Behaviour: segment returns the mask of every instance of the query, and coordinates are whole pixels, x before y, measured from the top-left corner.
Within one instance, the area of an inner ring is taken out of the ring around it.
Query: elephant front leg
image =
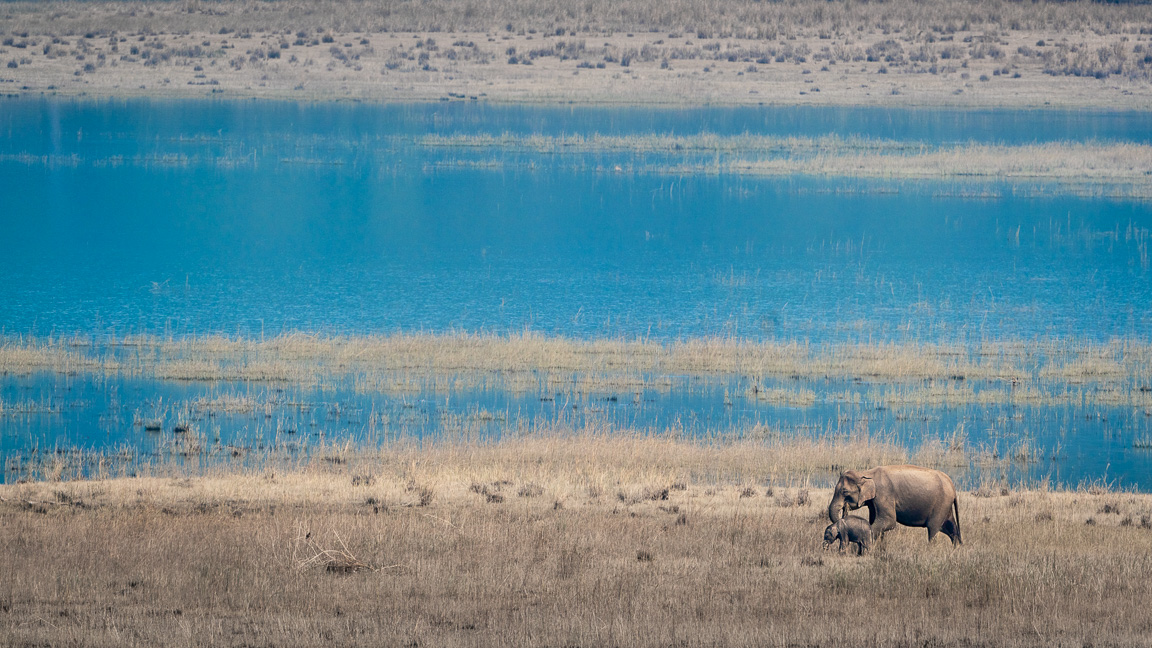
[[[870,516],[870,527],[873,542],[877,543],[881,541],[885,532],[896,527],[897,523],[895,511],[871,505],[869,506]]]
[[[882,520],[877,522],[877,524],[872,525],[871,530],[873,541],[878,542],[882,541],[886,532],[896,527],[895,520],[890,521]]]

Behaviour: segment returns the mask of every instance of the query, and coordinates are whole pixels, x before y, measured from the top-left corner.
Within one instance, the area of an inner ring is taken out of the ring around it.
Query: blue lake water
[[[746,398],[747,377],[702,382],[677,378],[669,388],[631,390],[546,388],[510,391],[492,387],[455,391],[421,389],[401,394],[366,392],[346,386],[307,387],[254,383],[154,381],[122,376],[103,377],[36,374],[0,376],[0,398],[11,405],[33,404],[39,411],[0,413],[0,454],[5,460],[4,480],[37,474],[37,460],[61,458],[81,463],[74,449],[121,453],[127,458],[122,468],[127,473],[155,460],[246,462],[273,448],[301,454],[350,441],[369,445],[397,438],[489,439],[530,429],[648,432],[672,432],[701,438],[734,437],[776,439],[779,435],[837,439],[864,434],[910,448],[915,461],[924,442],[949,444],[959,439],[970,455],[986,459],[971,466],[950,464],[946,467],[960,485],[971,488],[982,483],[1050,480],[1058,486],[1105,482],[1152,491],[1149,468],[1152,464],[1152,416],[1137,408],[1095,405],[1035,406],[987,405],[882,407],[868,396],[868,385],[845,381],[810,380],[790,384],[815,390],[818,402],[806,407],[776,405]],[[212,404],[222,398],[250,397],[255,407],[232,411]],[[823,396],[829,392],[857,393],[865,397],[859,402],[833,402]],[[1031,456],[1025,461],[1011,459],[1023,447]],[[177,431],[186,424],[192,432]]]
[[[1152,277],[1148,257],[1152,203],[1016,191],[1012,185],[663,174],[651,169],[665,158],[619,152],[560,156],[520,151],[466,151],[420,147],[414,138],[427,134],[687,134],[852,135],[927,143],[1088,141],[1152,143],[1152,113],[805,108],[650,109],[501,106],[462,102],[389,106],[229,101],[115,101],[0,99],[0,328],[5,335],[164,333],[254,335],[300,330],[356,334],[404,331],[533,331],[576,337],[622,336],[667,339],[716,335],[819,342],[868,341],[1152,337]],[[1032,439],[1044,448],[1063,448],[1063,460],[1031,471],[1069,482],[1107,477],[1152,490],[1152,453],[1132,446],[1150,427],[1143,412],[1107,411],[1107,425],[1075,409],[1033,411],[1001,443]],[[98,381],[58,414],[0,418],[0,450],[17,454],[31,447],[148,445],[125,415],[175,389],[184,398],[221,388],[209,385],[118,385]],[[768,407],[724,408],[721,390],[657,396],[645,407],[598,407],[618,425],[648,427],[689,420],[694,431],[720,432],[778,420],[820,430],[841,414],[816,408],[795,412]],[[458,395],[411,430],[434,434],[444,417],[486,408],[505,412],[504,419],[557,418],[545,400],[482,393]],[[945,435],[964,421],[977,442],[993,438],[979,421],[1004,417],[993,410],[933,413],[918,425],[860,411],[850,413],[901,436]],[[64,398],[56,379],[5,377],[0,397]],[[412,410],[411,403],[339,393],[302,395],[310,404],[344,402],[347,409]],[[263,439],[288,425],[234,423],[221,426],[223,442],[250,434]],[[316,422],[336,436],[364,434],[364,421]],[[439,396],[417,395],[433,407]]]

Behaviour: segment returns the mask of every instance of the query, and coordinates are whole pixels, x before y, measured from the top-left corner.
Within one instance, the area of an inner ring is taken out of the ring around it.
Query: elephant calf
[[[858,549],[858,556],[862,554],[871,547],[873,537],[870,525],[866,519],[856,516],[845,516],[835,523],[828,525],[824,534],[824,547],[826,548],[835,540],[839,539],[839,551],[843,552],[845,548],[845,543],[856,544]]]

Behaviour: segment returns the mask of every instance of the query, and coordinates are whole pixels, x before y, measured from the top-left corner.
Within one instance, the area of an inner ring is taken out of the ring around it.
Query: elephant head
[[[872,477],[857,471],[849,470],[841,474],[834,490],[833,498],[829,505],[828,514],[831,522],[836,523],[850,510],[858,509],[876,496],[876,488]]]
[[[828,525],[825,530],[823,542],[823,549],[827,550],[827,549],[839,536],[839,531],[836,524],[834,523]]]

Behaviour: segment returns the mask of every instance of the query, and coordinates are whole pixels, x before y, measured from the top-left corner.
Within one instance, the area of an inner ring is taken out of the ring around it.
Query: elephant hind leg
[[[934,538],[941,530],[939,526],[930,523],[927,527],[928,537],[928,542],[931,543]]]
[[[928,533],[928,540],[930,544],[935,536],[942,531],[951,538],[950,526],[949,521],[945,516],[934,516],[928,520],[926,525]]]
[[[953,520],[950,518],[944,522],[940,530],[947,535],[951,540],[953,545],[959,545],[961,542],[957,526]]]
[[[938,533],[943,532],[951,541],[954,547],[961,543],[959,533],[958,526],[950,514],[949,517],[940,521],[932,520],[927,524],[928,536],[930,544]]]

